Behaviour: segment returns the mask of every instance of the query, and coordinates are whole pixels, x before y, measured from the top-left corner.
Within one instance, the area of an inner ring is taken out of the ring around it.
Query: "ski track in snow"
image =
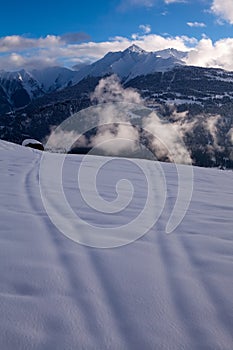
[[[233,202],[233,176],[231,171],[195,168],[194,191],[189,210],[179,227],[170,235],[165,234],[165,227],[175,202],[177,187],[176,168],[170,164],[162,164],[167,181],[167,201],[162,215],[152,230],[132,244],[114,249],[99,249],[82,246],[70,240],[60,233],[47,216],[40,197],[39,176],[40,152],[0,141],[1,206],[0,265],[1,280],[0,285],[0,350],[18,349],[57,350],[70,349],[110,349],[117,350],[132,349],[197,350],[202,349],[231,350],[233,346],[233,303],[232,299],[233,243],[233,220],[232,216]],[[81,160],[81,156],[68,156],[68,166]],[[72,192],[73,181],[69,181],[64,185]],[[87,164],[91,169],[93,157]],[[150,162],[141,162],[150,167]],[[84,215],[87,209],[82,207]],[[128,170],[130,174],[130,161]]]

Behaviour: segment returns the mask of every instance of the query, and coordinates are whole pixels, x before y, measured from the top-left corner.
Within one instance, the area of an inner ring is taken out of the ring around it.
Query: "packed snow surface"
[[[160,164],[166,177],[167,189],[165,207],[158,221],[148,233],[134,242],[118,248],[100,249],[81,245],[69,239],[58,230],[50,220],[43,206],[39,185],[39,169],[42,152],[0,141],[1,224],[0,245],[0,350],[18,349],[55,350],[82,349],[88,350],[161,349],[168,350],[195,349],[233,350],[233,278],[233,172],[210,169],[194,168],[194,184],[192,200],[186,215],[181,223],[173,233],[165,235],[165,228],[177,194],[177,174],[175,166],[170,164]],[[100,171],[98,183],[100,194],[107,200],[112,200],[116,194],[114,185],[109,181],[117,177],[130,179],[136,187],[134,205],[118,216],[118,221],[123,223],[138,214],[138,208],[145,198],[146,184],[143,174],[139,175],[132,162],[126,159],[113,159]],[[71,155],[66,158],[64,166],[64,191],[74,210],[91,223],[106,228],[115,222],[116,214],[100,215],[79,200],[76,177],[83,156]],[[91,156],[86,158],[84,165],[91,173],[97,157]],[[142,167],[153,168],[153,161],[139,161]],[[56,172],[52,176],[56,180]]]

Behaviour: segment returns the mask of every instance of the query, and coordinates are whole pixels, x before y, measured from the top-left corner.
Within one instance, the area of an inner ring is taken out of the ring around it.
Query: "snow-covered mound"
[[[44,147],[42,143],[34,139],[26,139],[22,142],[22,146],[29,147],[40,150],[44,150]]]
[[[1,224],[0,245],[0,311],[0,350],[18,349],[55,350],[74,349],[174,349],[200,349],[231,350],[233,346],[233,301],[232,297],[233,245],[233,176],[231,172],[210,169],[194,168],[194,185],[191,203],[184,219],[173,233],[165,235],[165,228],[177,195],[177,177],[176,166],[169,164],[158,164],[166,179],[167,190],[165,207],[157,222],[144,236],[128,245],[112,249],[97,249],[75,243],[60,232],[50,220],[42,202],[39,183],[39,168],[44,152],[0,141]],[[124,225],[132,218],[136,217],[141,204],[145,204],[147,183],[142,172],[147,170],[154,181],[151,191],[154,195],[159,172],[154,172],[154,162],[139,160],[140,169],[129,159],[112,159],[101,169],[97,179],[98,190],[103,199],[111,201],[116,198],[116,181],[124,178],[129,179],[135,188],[134,198],[124,212],[103,214],[91,208],[81,199],[77,183],[77,169],[82,165],[90,175],[101,158],[92,156],[87,157],[70,155],[65,159],[63,181],[64,191],[73,211],[91,224],[103,228]],[[62,155],[49,155],[52,169]],[[86,231],[77,225],[77,233],[84,236]],[[51,174],[51,184],[57,179],[55,170]],[[186,173],[187,166],[180,166],[180,172]]]

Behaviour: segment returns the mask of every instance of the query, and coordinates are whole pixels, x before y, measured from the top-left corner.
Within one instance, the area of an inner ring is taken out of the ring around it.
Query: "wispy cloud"
[[[139,30],[140,29],[144,32],[142,33],[149,34],[151,31],[151,26],[147,24],[148,25],[143,25],[143,24],[139,26]]]
[[[187,1],[185,0],[164,0],[165,4],[180,3],[184,3]]]
[[[149,35],[151,32],[151,26],[147,24],[148,25],[142,25],[144,24],[140,25],[139,24],[139,29],[141,30],[143,34],[139,34],[141,33],[133,33],[131,36],[132,40],[136,41],[137,40],[141,38],[142,36],[142,35],[146,36],[144,35]]]
[[[158,1],[159,0],[122,0],[119,6],[119,9],[124,10],[125,10],[132,7],[144,7],[149,8],[154,6]],[[170,5],[168,4],[179,3],[184,3],[188,0],[163,0],[165,4]]]
[[[119,5],[118,8],[120,11],[125,11],[129,9],[129,8],[136,7],[144,7],[149,8],[153,7],[154,4],[156,0],[122,0]]]
[[[233,25],[233,1],[231,0],[213,0],[212,2],[211,11],[216,15]]]
[[[198,22],[194,21],[196,22],[187,22],[187,25],[190,27],[200,27],[201,28],[206,27],[206,24],[202,22]]]

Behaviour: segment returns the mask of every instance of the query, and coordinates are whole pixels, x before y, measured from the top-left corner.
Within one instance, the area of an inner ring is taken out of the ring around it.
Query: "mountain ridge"
[[[48,93],[64,89],[69,86],[73,86],[89,76],[96,77],[101,77],[112,74],[117,74],[123,81],[128,81],[138,76],[152,73],[158,71],[167,71],[177,65],[185,65],[184,59],[187,53],[172,49],[168,49],[152,52],[147,52],[136,45],[132,45],[123,51],[109,52],[102,58],[93,63],[80,68],[78,71],[63,67],[54,66],[41,69],[36,69],[28,71],[24,69],[17,71],[11,72],[0,70],[0,114],[10,112],[16,108],[20,108],[25,106],[33,100]]]

